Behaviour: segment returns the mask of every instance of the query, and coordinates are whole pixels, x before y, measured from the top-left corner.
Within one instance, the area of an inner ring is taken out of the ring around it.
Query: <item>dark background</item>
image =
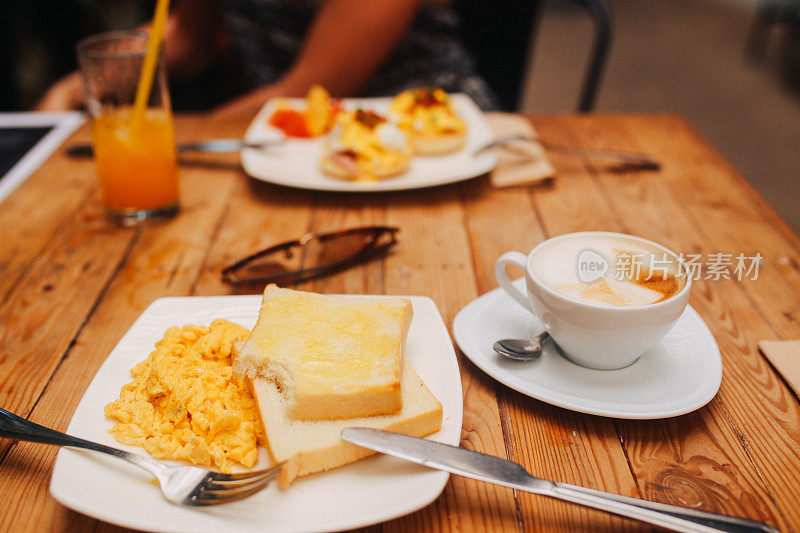
[[[603,75],[595,110],[602,112],[676,112],[688,118],[752,184],[796,230],[800,232],[800,28],[800,0],[608,0],[615,26],[609,62]],[[132,28],[148,19],[155,3],[151,0],[0,0],[0,111],[29,110],[49,84],[76,67],[74,45],[81,37],[103,30]],[[591,42],[593,28],[585,12],[569,0],[545,0],[532,48],[521,108],[525,113],[574,112]],[[171,84],[173,107],[177,110],[205,109],[230,95],[231,71],[217,65],[192,84]],[[208,88],[201,96],[191,89],[198,87]]]

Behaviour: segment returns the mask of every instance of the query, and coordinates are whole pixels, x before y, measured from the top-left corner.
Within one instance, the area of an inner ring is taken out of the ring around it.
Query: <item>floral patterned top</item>
[[[499,106],[497,98],[482,78],[476,73],[473,60],[458,38],[458,16],[449,6],[440,4],[425,3],[420,8],[406,35],[368,83],[360,96],[390,96],[412,87],[437,85],[449,92],[465,92],[483,109],[495,109]],[[321,2],[312,0],[224,0],[226,22],[232,35],[234,47],[241,60],[251,88],[274,83],[290,68],[299,52],[306,34],[312,23]]]

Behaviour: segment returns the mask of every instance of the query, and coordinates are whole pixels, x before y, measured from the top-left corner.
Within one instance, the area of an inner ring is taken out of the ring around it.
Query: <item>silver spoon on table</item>
[[[539,358],[541,355],[543,342],[550,336],[545,330],[544,332],[529,339],[503,339],[494,343],[493,348],[500,355],[507,358],[519,361],[530,361]]]

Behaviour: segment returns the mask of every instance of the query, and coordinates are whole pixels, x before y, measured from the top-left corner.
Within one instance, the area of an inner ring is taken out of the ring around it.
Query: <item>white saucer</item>
[[[503,338],[526,338],[532,330],[543,330],[538,320],[514,301],[501,289],[496,289],[472,301],[457,314],[453,326],[455,339],[463,353],[487,374],[516,391],[553,405],[584,413],[627,419],[655,419],[671,417],[691,412],[705,405],[714,397],[720,386],[722,373],[720,353],[713,336],[700,316],[689,306],[673,329],[656,348],[649,351],[633,364],[623,369],[611,371],[595,370],[576,365],[560,355],[551,342],[547,342],[540,359],[529,362],[512,361],[498,356],[492,348],[494,342]],[[524,293],[524,278],[514,282]]]

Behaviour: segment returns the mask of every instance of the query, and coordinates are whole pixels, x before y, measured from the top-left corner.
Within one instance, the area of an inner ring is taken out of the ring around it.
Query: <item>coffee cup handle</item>
[[[505,268],[508,263],[516,265],[525,271],[528,257],[524,254],[516,251],[510,251],[503,254],[495,263],[494,273],[497,281],[502,289],[518,303],[533,314],[533,310],[526,294],[518,290],[507,276]]]

